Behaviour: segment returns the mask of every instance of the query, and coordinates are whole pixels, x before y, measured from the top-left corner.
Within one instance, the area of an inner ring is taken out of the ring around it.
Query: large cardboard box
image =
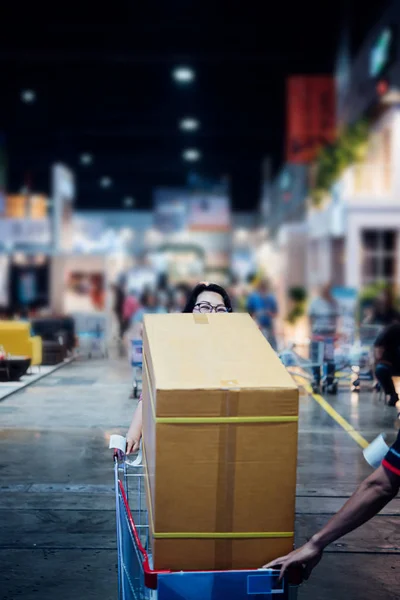
[[[147,315],[144,321],[143,409],[143,439],[150,532],[155,569],[186,570],[238,569],[255,568],[293,548],[297,446],[298,391],[292,379],[248,314],[207,314]]]

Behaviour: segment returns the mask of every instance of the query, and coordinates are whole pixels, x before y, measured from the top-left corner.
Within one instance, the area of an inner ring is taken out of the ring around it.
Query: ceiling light
[[[124,198],[123,203],[126,208],[128,208],[133,207],[135,203],[135,199],[133,197],[129,196],[128,196]]]
[[[199,160],[201,157],[201,153],[196,149],[186,149],[183,153],[182,155],[184,160],[191,162],[195,162]]]
[[[34,102],[36,99],[36,95],[35,91],[30,89],[26,89],[21,92],[21,100],[25,103],[29,104]]]
[[[181,130],[189,132],[194,131],[196,131],[199,127],[199,122],[197,119],[191,118],[185,118],[180,121],[179,126]]]
[[[82,153],[80,157],[80,163],[83,165],[87,166],[92,164],[93,162],[93,155],[89,153]]]
[[[195,73],[193,69],[189,67],[184,66],[180,66],[180,67],[175,68],[172,73],[172,75],[175,81],[179,83],[183,83],[184,84],[193,82],[195,78]]]
[[[100,186],[103,188],[109,188],[112,184],[112,179],[109,177],[105,176],[100,179]]]

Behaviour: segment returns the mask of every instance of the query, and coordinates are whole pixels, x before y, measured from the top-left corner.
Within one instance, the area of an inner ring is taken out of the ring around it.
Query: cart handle
[[[110,436],[109,448],[113,450],[113,460],[119,462],[124,462],[131,467],[138,467],[142,465],[142,445],[140,442],[140,446],[135,458],[132,460],[128,459],[126,453],[126,438],[117,434],[114,434]]]
[[[157,590],[157,578],[159,574],[167,574],[172,572],[168,570],[155,571],[150,568],[148,555],[142,544],[135,524],[132,516],[126,495],[122,482],[119,479],[119,489],[124,505],[127,517],[138,549],[142,556],[142,560],[145,586],[150,589]]]

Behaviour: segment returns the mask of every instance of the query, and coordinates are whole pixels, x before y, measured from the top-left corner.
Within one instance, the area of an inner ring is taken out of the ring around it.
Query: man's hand
[[[282,579],[287,571],[292,567],[303,567],[303,576],[306,581],[309,578],[313,570],[321,560],[323,552],[319,546],[311,540],[300,548],[285,556],[277,559],[264,566],[265,569],[281,567],[280,570],[280,579]]]

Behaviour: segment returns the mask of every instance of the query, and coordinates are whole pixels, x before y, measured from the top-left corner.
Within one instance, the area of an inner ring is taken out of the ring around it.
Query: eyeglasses
[[[195,312],[206,313],[210,313],[214,312],[219,313],[227,313],[228,311],[225,305],[221,304],[217,305],[213,305],[208,302],[204,301],[199,303],[195,304],[194,309]]]

